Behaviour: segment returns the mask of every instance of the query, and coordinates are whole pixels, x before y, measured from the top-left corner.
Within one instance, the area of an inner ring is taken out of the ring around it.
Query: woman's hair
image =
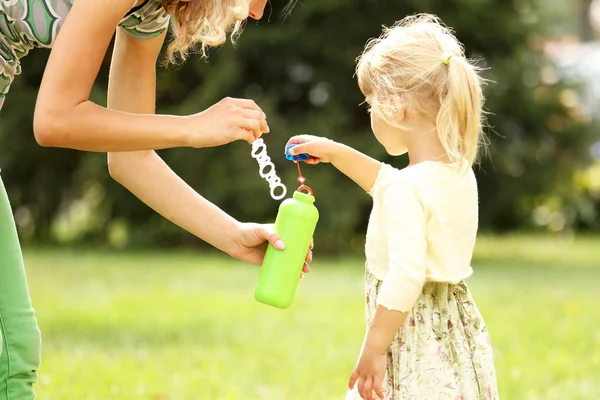
[[[405,18],[390,28],[385,28],[381,36],[368,42],[363,53],[358,59],[357,72],[358,83],[373,111],[391,125],[401,127],[400,112],[405,109],[435,122],[439,138],[450,158],[455,162],[466,159],[471,167],[477,159],[479,146],[484,138],[482,130],[484,97],[482,91],[483,80],[478,73],[478,68],[466,59],[463,48],[449,28],[445,27],[436,16],[420,14]]]
[[[243,23],[239,20],[247,19],[250,0],[160,0],[163,6],[171,16],[172,22],[172,29],[174,38],[167,49],[167,58],[173,64],[178,56],[183,62],[192,50],[198,46],[202,56],[206,58],[208,48],[218,46],[226,42],[228,32],[234,44],[241,31]],[[284,10],[285,14],[289,13],[298,0],[290,0]]]

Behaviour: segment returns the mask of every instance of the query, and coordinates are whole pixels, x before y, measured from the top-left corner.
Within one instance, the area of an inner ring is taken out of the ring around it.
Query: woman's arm
[[[240,223],[198,194],[171,170],[161,158],[153,151],[141,151],[137,152],[114,152],[108,154],[109,171],[112,177],[162,216],[215,247],[238,259],[255,264],[262,264],[268,241],[277,249],[282,249],[285,245],[274,231],[272,226],[247,223]],[[111,109],[143,114],[151,114],[155,111],[156,62],[164,37],[142,41],[131,38],[122,30],[118,28],[109,81],[108,107]],[[307,262],[312,261],[312,252],[308,250]],[[310,269],[306,263],[303,271],[307,273]]]
[[[128,189],[142,201],[164,217],[221,250],[228,251],[232,248],[237,234],[238,222],[198,194],[171,170],[163,160],[153,151],[141,152],[113,152],[108,155],[109,170],[112,177]],[[140,114],[152,114],[155,110],[156,71],[156,61],[164,39],[164,35],[159,38],[146,40],[139,40],[132,38],[119,28],[117,32],[109,80],[108,109]]]
[[[121,151],[158,149],[181,146],[203,147],[220,145],[239,139],[253,141],[261,131],[268,132],[268,127],[262,110],[251,100],[227,99],[199,114],[184,117],[164,115],[142,115],[120,110],[108,110],[89,101],[91,90],[116,27],[132,5],[130,0],[113,0],[109,2],[93,0],[76,0],[58,36],[48,62],[40,88],[34,118],[34,129],[37,141],[44,146],[66,147],[91,151]],[[145,67],[156,68],[154,63]]]

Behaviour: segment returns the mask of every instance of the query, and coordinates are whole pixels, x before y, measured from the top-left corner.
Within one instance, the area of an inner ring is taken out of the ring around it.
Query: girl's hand
[[[362,354],[349,380],[349,387],[352,391],[358,381],[358,392],[363,400],[374,400],[373,393],[374,391],[379,399],[384,399],[382,386],[385,375],[387,364],[387,354],[376,354],[365,349]]]
[[[228,253],[232,256],[241,260],[257,265],[261,265],[264,259],[267,247],[269,243],[274,246],[277,250],[281,250],[286,247],[281,239],[275,232],[271,224],[240,223],[238,233],[232,249]],[[311,241],[303,268],[303,272],[307,273],[311,271],[309,264],[312,260],[312,250],[315,242]]]
[[[259,106],[253,100],[226,98],[200,113],[186,117],[188,142],[191,147],[212,147],[226,144],[238,140],[244,140],[250,143],[254,142],[261,134],[269,132],[266,116]]]
[[[291,138],[286,145],[286,149],[289,145],[296,144],[298,145],[290,149],[290,155],[296,155],[306,153],[311,157],[304,161],[308,164],[317,164],[321,162],[326,163],[331,162],[331,157],[335,151],[335,147],[337,143],[329,139],[325,138],[308,135],[299,135]]]

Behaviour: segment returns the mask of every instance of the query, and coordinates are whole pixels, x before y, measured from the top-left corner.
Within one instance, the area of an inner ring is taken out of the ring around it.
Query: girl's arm
[[[384,186],[378,189],[380,198],[381,215],[385,217],[382,225],[378,226],[386,240],[382,243],[387,250],[388,271],[379,290],[376,301],[378,305],[373,319],[364,340],[360,358],[350,378],[349,387],[352,388],[358,381],[358,390],[364,399],[372,400],[372,390],[382,396],[382,383],[385,373],[387,361],[387,351],[395,335],[405,322],[408,313],[416,304],[426,280],[427,253],[426,226],[427,217],[416,188],[400,179],[395,180],[390,175]],[[381,173],[392,172],[388,170]]]
[[[388,357],[387,351],[397,332],[402,326],[407,315],[407,313],[387,309],[384,307],[378,306],[364,341],[359,360],[349,379],[348,387],[352,390],[356,386],[359,394],[364,400],[384,399],[383,386],[383,380],[386,372]]]
[[[348,146],[334,142],[332,146],[330,160],[331,164],[359,185],[364,191],[369,192],[374,184],[382,163]]]
[[[315,164],[321,162],[329,162],[339,170],[359,185],[364,191],[369,192],[374,184],[382,163],[348,146],[333,141],[328,139],[306,135],[302,135],[291,138],[286,146],[297,144],[289,153],[293,155],[305,153],[309,154],[310,158],[305,161],[309,164]]]
[[[385,355],[394,337],[404,323],[408,313],[389,309],[382,306],[378,306],[368,331],[365,337],[363,350],[365,354]]]
[[[388,266],[389,270],[380,288],[377,300],[378,306],[373,320],[365,339],[365,349],[374,354],[384,354],[395,334],[403,324],[408,311],[412,309],[418,300],[426,280],[427,252],[428,245],[426,238],[426,212],[414,187],[400,180],[390,183],[381,189],[381,212],[385,219],[385,223],[379,228],[385,231]]]
[[[261,130],[268,133],[268,127],[261,109],[250,100],[227,99],[199,114],[184,117],[165,115],[143,115],[123,110],[108,110],[89,101],[91,90],[116,27],[132,5],[132,0],[99,1],[95,0],[76,0],[57,38],[50,56],[40,88],[34,118],[34,129],[37,141],[44,146],[68,147],[87,151],[121,151],[158,149],[181,146],[203,147],[220,145],[239,139],[253,141]],[[153,57],[148,45],[140,47],[137,52],[145,62]],[[143,66],[147,68],[156,68],[155,62]]]

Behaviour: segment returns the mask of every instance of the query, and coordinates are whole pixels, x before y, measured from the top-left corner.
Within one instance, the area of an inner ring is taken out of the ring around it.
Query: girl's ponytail
[[[478,150],[483,141],[482,123],[483,119],[483,105],[484,99],[481,87],[481,79],[473,65],[461,55],[450,53],[441,60],[442,67],[447,69],[447,77],[445,87],[441,94],[440,107],[436,120],[437,129],[440,140],[451,158],[455,161],[466,159],[470,167],[478,160]]]

